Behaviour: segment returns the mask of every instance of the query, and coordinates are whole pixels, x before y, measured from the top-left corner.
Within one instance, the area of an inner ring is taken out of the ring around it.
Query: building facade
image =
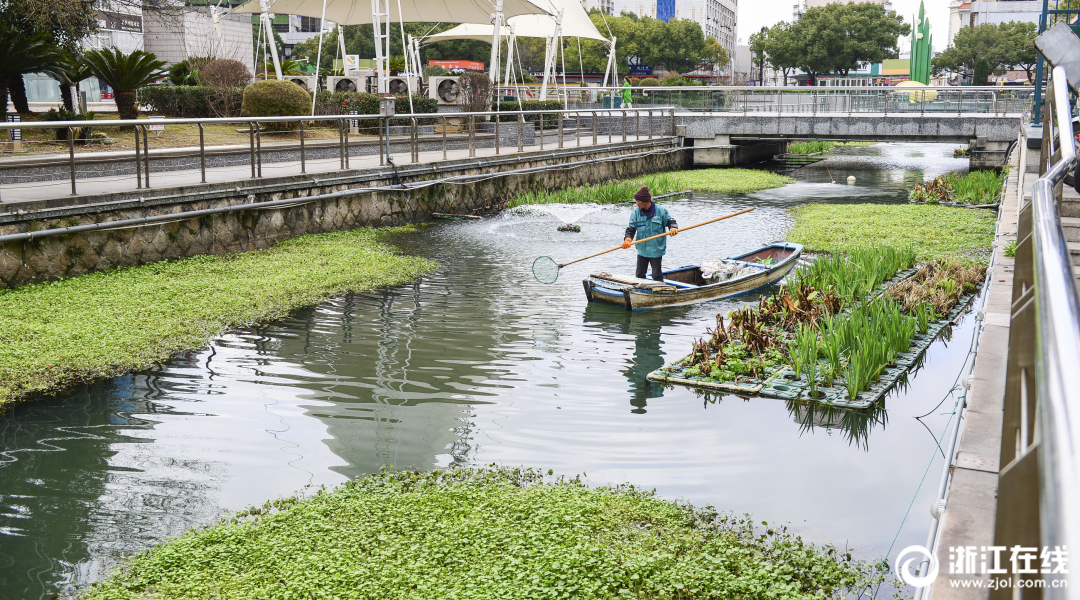
[[[850,4],[856,2],[877,4],[882,6],[884,11],[888,12],[893,10],[892,3],[888,0],[803,0],[793,6],[793,21],[798,21],[808,8],[823,7],[830,3],[843,2]]]
[[[738,41],[737,28],[738,0],[606,0],[611,5],[611,14],[617,16],[625,12],[634,14],[640,18],[647,17],[668,21],[673,18],[690,20],[699,23],[705,36],[714,38],[728,51],[729,55],[735,56]],[[587,0],[586,8],[597,7],[597,0]]]
[[[950,23],[948,44],[952,45],[956,35],[962,27],[973,27],[984,24],[998,24],[1013,21],[1022,21],[1038,23],[1042,13],[1042,2],[1038,0],[986,0],[984,1],[964,2],[954,1],[950,3]]]

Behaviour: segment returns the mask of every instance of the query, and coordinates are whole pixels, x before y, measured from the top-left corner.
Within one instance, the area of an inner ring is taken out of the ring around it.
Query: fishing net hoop
[[[534,260],[532,267],[533,276],[541,283],[546,284],[552,284],[557,280],[559,273],[559,266],[554,260],[547,256],[541,256]]]

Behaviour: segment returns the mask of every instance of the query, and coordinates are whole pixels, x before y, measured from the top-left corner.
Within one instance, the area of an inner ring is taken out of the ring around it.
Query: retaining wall
[[[688,152],[676,147],[671,138],[592,148],[573,148],[400,167],[345,171],[311,176],[250,180],[227,184],[203,184],[131,194],[79,197],[9,206],[9,213],[0,214],[1,235],[294,198],[347,190],[433,180],[456,175],[495,174],[461,185],[436,185],[408,191],[381,191],[269,210],[240,210],[151,226],[56,235],[4,244],[0,249],[0,288],[10,288],[32,282],[81,275],[95,271],[205,254],[220,254],[265,248],[289,237],[369,226],[389,226],[425,221],[433,212],[466,213],[496,208],[518,192],[608,181],[691,166]],[[509,173],[515,170],[546,166],[561,168],[530,173]]]

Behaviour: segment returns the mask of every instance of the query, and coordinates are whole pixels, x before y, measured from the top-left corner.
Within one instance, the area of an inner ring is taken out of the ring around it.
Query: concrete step
[[[1070,256],[1070,261],[1074,268],[1080,266],[1080,242],[1067,242],[1066,245],[1068,249]]]
[[[1061,220],[1066,243],[1067,242],[1080,242],[1080,217],[1062,217]]]

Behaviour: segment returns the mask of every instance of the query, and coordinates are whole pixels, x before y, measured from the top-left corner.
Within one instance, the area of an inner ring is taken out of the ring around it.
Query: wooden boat
[[[583,280],[586,297],[591,302],[605,303],[632,311],[709,302],[746,293],[775,284],[786,276],[796,265],[803,249],[802,245],[793,243],[774,243],[749,253],[720,261],[730,269],[738,271],[730,278],[714,282],[705,279],[700,266],[687,266],[663,272],[663,281],[601,273],[595,273]]]

